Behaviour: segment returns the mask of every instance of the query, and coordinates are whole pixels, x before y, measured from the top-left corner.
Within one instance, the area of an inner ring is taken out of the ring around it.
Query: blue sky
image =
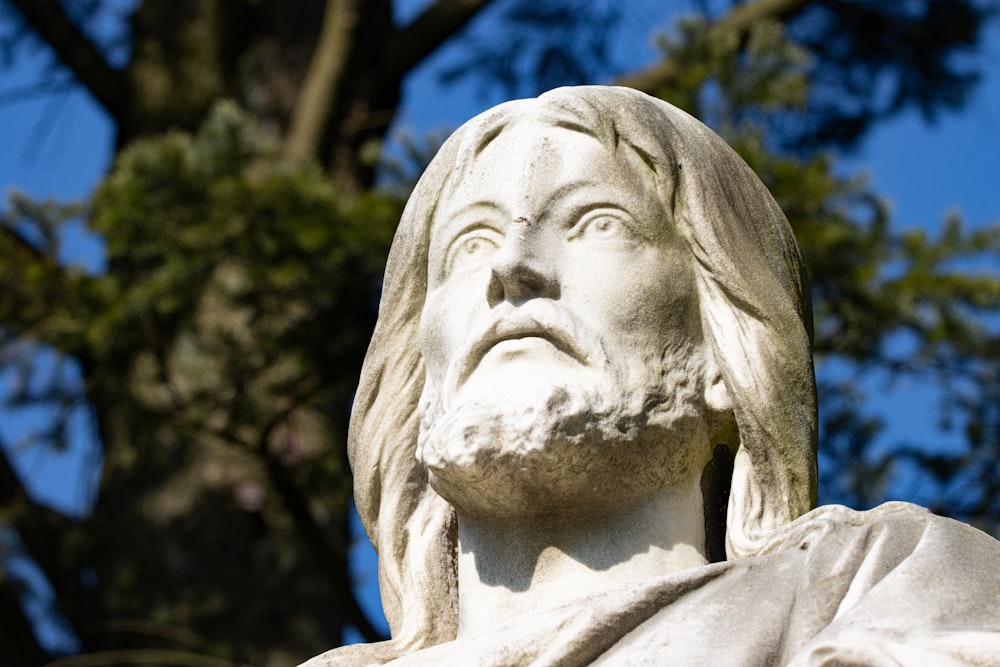
[[[997,165],[1000,154],[1000,30],[994,22],[977,58],[985,79],[961,114],[943,116],[931,127],[915,114],[907,114],[877,129],[856,153],[845,157],[841,167],[849,173],[866,172],[876,190],[892,204],[893,224],[899,227],[921,226],[934,234],[949,211],[958,211],[970,227],[1000,221],[1000,182]],[[113,130],[96,103],[83,91],[20,98],[12,93],[38,83],[45,57],[37,53],[0,77],[0,187],[5,193],[15,188],[37,198],[77,199],[88,195],[110,165]],[[414,74],[406,85],[400,124],[418,132],[454,127],[499,99],[477,99],[465,88],[441,88],[434,77],[434,64],[450,55],[447,49]],[[38,495],[56,506],[73,512],[85,507],[90,483],[79,475],[87,448],[82,444],[63,456],[28,450],[15,459]],[[888,389],[874,379],[869,388],[875,390],[874,406],[885,415],[888,428],[883,438],[890,441],[935,432],[937,388],[902,382]],[[96,271],[102,267],[101,242],[83,233],[69,233],[63,255]],[[42,414],[0,414],[0,438],[9,444],[46,417]],[[647,42],[632,41],[615,56],[635,63],[650,60],[656,55]],[[372,581],[372,559],[367,556],[359,559],[359,576]],[[649,26],[624,25],[623,37]],[[0,391],[7,391],[5,377],[0,374]]]

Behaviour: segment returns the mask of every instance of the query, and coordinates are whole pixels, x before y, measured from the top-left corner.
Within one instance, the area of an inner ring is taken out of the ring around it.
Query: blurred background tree
[[[350,400],[377,306],[381,268],[405,193],[438,140],[413,139],[388,155],[384,149],[406,76],[445,44],[462,52],[439,68],[442,81],[476,90],[490,103],[564,84],[617,82],[663,97],[705,120],[737,148],[775,194],[794,226],[812,275],[821,404],[821,500],[865,507],[883,500],[900,474],[919,480],[921,502],[994,532],[1000,527],[1000,342],[998,338],[1000,229],[967,230],[952,216],[936,237],[892,229],[887,206],[864,181],[837,173],[834,149],[855,147],[875,126],[913,108],[932,120],[965,104],[979,77],[965,56],[979,48],[997,3],[968,0],[760,0],[681,3],[684,15],[663,15],[659,60],[625,70],[608,57],[612,29],[633,7],[613,0],[429,0],[415,4],[377,0],[0,0],[0,56],[7,67],[33,48],[52,54],[46,86],[80,86],[96,99],[116,127],[116,163],[91,200],[78,205],[12,195],[0,217],[0,368],[6,418],[20,410],[43,410],[48,424],[17,444],[66,452],[87,428],[99,446],[99,481],[92,507],[78,517],[48,508],[13,462],[14,442],[0,444],[0,665],[288,665],[335,645],[349,632],[373,640],[380,632],[359,606],[348,571],[350,480],[344,448]],[[867,408],[858,374],[877,370],[891,377],[932,377],[946,389],[942,415],[965,430],[964,447],[943,450],[923,441],[875,449],[880,417]],[[106,241],[107,270],[85,271],[65,260],[66,225],[81,221]]]

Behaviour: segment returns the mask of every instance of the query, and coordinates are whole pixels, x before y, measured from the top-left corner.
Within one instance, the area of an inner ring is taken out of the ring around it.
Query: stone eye
[[[499,240],[496,232],[486,229],[475,229],[461,235],[452,245],[449,251],[446,266],[447,273],[472,269],[488,261],[499,247]]]
[[[589,224],[589,233],[606,235],[615,232],[620,223],[615,219],[608,217],[601,217]]]
[[[629,225],[616,212],[605,211],[596,211],[584,216],[570,231],[567,237],[571,240],[599,240],[631,237],[632,233]]]
[[[485,251],[487,245],[493,245],[487,243],[483,238],[471,238],[463,242],[460,248],[460,252],[464,252],[464,254],[473,256]]]

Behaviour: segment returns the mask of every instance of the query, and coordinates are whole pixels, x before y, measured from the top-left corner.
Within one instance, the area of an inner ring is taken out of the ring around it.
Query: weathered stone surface
[[[713,665],[1000,664],[1000,544],[979,531],[898,502],[860,513],[836,505],[815,509],[815,394],[804,270],[787,221],[759,180],[721,140],[699,122],[660,100],[623,88],[582,87],[501,105],[468,122],[445,144],[419,183],[404,213],[388,264],[379,321],[367,356],[352,418],[350,443],[359,513],[380,555],[380,584],[392,641],[332,650],[307,665],[462,665],[709,664]]]

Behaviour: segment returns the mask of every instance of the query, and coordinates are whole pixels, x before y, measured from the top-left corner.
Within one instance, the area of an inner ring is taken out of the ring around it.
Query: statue
[[[804,271],[791,230],[766,188],[726,144],[698,121],[662,101],[625,88],[580,87],[504,104],[471,120],[452,136],[433,160],[408,202],[388,261],[381,309],[356,396],[349,441],[359,514],[380,555],[379,580],[391,641],[334,649],[306,665],[495,665],[678,664],[683,665],[1000,664],[1000,543],[970,527],[904,503],[890,503],[864,513],[833,505],[815,509],[816,404],[811,354],[811,315]]]

